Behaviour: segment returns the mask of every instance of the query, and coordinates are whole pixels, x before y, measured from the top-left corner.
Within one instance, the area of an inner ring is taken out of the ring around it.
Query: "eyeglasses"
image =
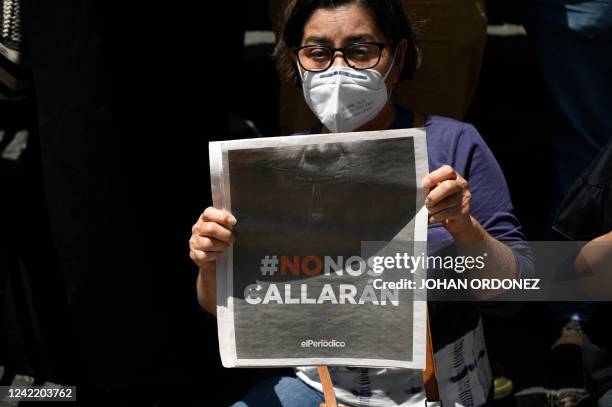
[[[332,64],[334,60],[334,56],[337,51],[341,51],[344,59],[348,66],[352,68],[361,70],[373,68],[380,62],[382,51],[387,44],[370,42],[364,42],[362,43],[355,43],[342,48],[334,48],[318,45],[308,45],[297,48],[297,55],[300,66],[305,70],[315,72],[319,72],[327,70]]]

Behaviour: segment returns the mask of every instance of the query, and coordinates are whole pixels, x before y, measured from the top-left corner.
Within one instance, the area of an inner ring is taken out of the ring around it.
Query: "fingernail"
[[[235,225],[237,224],[237,220],[233,215],[229,215],[228,219],[228,223],[231,225]]]

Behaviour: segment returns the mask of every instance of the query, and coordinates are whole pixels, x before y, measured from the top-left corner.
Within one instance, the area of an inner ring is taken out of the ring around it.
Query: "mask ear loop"
[[[391,63],[391,64],[383,78],[383,83],[386,83],[386,80],[389,74],[394,66],[395,59],[397,54],[397,46],[395,49]],[[386,97],[390,98],[392,94],[393,90],[394,87],[392,85],[389,91],[388,92],[388,96]]]
[[[302,81],[302,86],[305,81],[305,75],[306,71],[303,72],[300,64],[298,60],[296,58],[296,66],[297,66],[301,81]]]
[[[394,66],[394,62],[397,54],[397,46],[395,49],[391,63],[391,64],[383,78],[383,82],[384,80],[385,82],[389,74]]]

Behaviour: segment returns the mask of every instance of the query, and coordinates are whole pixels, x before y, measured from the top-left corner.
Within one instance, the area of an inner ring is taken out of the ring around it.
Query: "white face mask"
[[[331,133],[351,132],[376,117],[388,101],[388,94],[385,81],[394,64],[395,53],[391,65],[384,76],[374,69],[358,70],[348,67],[332,67],[325,71],[319,72],[302,71],[298,62],[298,68],[302,76],[302,86],[306,102],[313,112]]]

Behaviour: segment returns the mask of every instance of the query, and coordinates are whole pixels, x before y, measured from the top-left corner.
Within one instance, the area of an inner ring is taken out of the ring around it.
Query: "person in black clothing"
[[[37,99],[43,179],[50,224],[70,310],[75,335],[73,351],[79,363],[73,375],[78,388],[77,398],[85,405],[151,405],[166,401],[172,405],[201,401],[207,385],[216,388],[231,373],[221,371],[216,349],[215,323],[201,314],[194,292],[195,271],[184,251],[185,233],[192,217],[210,200],[208,170],[205,162],[207,141],[227,137],[227,108],[231,86],[216,87],[218,72],[235,67],[243,41],[239,18],[231,20],[223,39],[190,4],[144,7],[140,4],[94,0],[56,3],[43,0],[24,0],[27,46],[29,50]],[[227,2],[207,2],[208,16],[233,15]],[[215,406],[236,396],[219,394],[205,400]],[[245,377],[234,382],[249,384]]]

